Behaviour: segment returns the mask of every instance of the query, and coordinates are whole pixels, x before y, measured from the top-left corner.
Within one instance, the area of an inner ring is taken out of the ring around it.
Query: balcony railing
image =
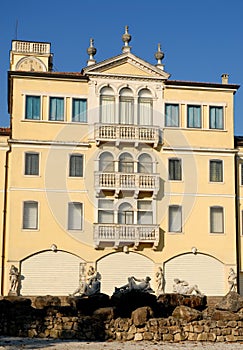
[[[155,198],[159,190],[159,174],[130,173],[113,173],[95,172],[95,188],[97,196],[98,196],[101,190],[114,190],[117,196],[121,190],[129,190],[135,192],[135,197],[141,191],[149,191],[153,192],[153,197]]]
[[[102,142],[115,142],[117,146],[122,142],[136,143],[135,144],[136,147],[140,143],[152,144],[156,148],[161,141],[161,134],[160,136],[161,131],[158,126],[142,126],[134,125],[112,124],[95,124],[95,139],[97,146]]]
[[[133,225],[111,224],[94,224],[94,244],[97,249],[100,245],[113,244],[114,248],[124,245],[135,245],[136,248],[142,243],[152,243],[155,248],[159,245],[159,225]]]
[[[28,53],[45,54],[49,54],[50,52],[50,43],[35,42],[23,41],[14,40],[12,43],[12,50],[16,52],[23,53]]]

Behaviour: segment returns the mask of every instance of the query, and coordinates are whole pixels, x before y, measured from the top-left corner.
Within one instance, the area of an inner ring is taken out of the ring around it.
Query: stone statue
[[[229,291],[229,292],[233,291],[237,291],[237,274],[235,273],[233,268],[230,268],[228,277]]]
[[[157,288],[156,293],[158,297],[160,294],[164,294],[165,292],[165,280],[163,271],[161,267],[159,267],[158,270],[155,275],[156,279]]]
[[[138,279],[133,276],[132,276],[128,278],[128,283],[125,285],[121,287],[115,287],[115,293],[129,291],[134,290],[138,290],[142,292],[154,293],[150,285],[150,282],[151,278],[147,276],[145,279]],[[135,283],[138,282],[140,283]]]
[[[180,280],[176,278],[175,280],[174,278],[173,292],[175,293],[187,295],[194,294],[192,293],[202,296],[202,294],[198,288],[198,286],[196,285],[190,286],[189,283],[183,280]]]
[[[95,270],[91,265],[87,273],[87,277],[86,282],[78,287],[71,295],[72,296],[76,296],[74,295],[78,294],[81,296],[90,296],[95,294],[100,293],[101,281],[100,283],[101,277],[100,273],[95,271]]]
[[[19,280],[19,275],[18,268],[13,265],[12,264],[9,273],[10,287],[9,294],[12,294],[17,295],[17,292]]]

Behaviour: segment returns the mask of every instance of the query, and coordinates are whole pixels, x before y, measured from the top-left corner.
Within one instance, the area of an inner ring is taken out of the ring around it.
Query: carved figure
[[[154,293],[150,285],[150,282],[151,278],[147,276],[145,279],[138,279],[133,276],[132,276],[128,278],[128,283],[125,285],[121,287],[115,287],[115,293],[120,292],[122,292],[134,290],[138,290],[143,292]],[[140,283],[135,283],[138,282]]]
[[[163,271],[161,267],[159,267],[157,272],[156,273],[155,277],[156,277],[157,290],[156,291],[157,296],[161,295],[159,294],[164,294],[165,292],[165,280]]]
[[[71,295],[72,296],[76,296],[74,295],[78,294],[81,296],[88,296],[99,293],[100,291],[101,284],[100,279],[101,281],[101,276],[99,272],[96,272],[94,268],[91,265],[87,273],[87,279],[86,283],[83,284],[78,287]]]
[[[202,294],[200,290],[199,290],[197,285],[190,286],[189,283],[183,280],[180,280],[176,278],[175,280],[174,278],[173,292],[175,293],[189,295],[194,293],[198,295],[202,296]]]
[[[237,275],[234,271],[233,268],[230,268],[228,277],[229,291],[237,291]]]
[[[10,289],[9,292],[12,293],[17,293],[18,284],[19,280],[19,275],[18,268],[13,265],[12,264],[9,272],[10,285]]]

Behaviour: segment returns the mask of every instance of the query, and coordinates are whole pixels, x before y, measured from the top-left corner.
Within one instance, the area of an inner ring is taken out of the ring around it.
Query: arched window
[[[134,163],[133,158],[129,153],[125,152],[126,153],[122,153],[119,158],[119,172],[128,173],[133,173],[134,171]]]
[[[120,104],[119,119],[119,123],[122,124],[133,124],[134,122],[134,103],[133,94],[130,88],[123,88],[120,92]]]
[[[113,155],[109,152],[104,152],[100,155],[99,162],[99,171],[108,172],[113,172],[114,170],[114,160]]]
[[[110,87],[105,87],[101,89],[100,94],[100,122],[103,123],[114,123],[115,121],[115,98],[113,89]]]
[[[134,222],[134,212],[132,207],[130,203],[123,203],[119,206],[118,213],[118,223],[121,224],[133,224]]]
[[[148,154],[143,153],[145,154],[141,154],[138,159],[138,172],[141,173],[152,173],[153,171],[153,165],[151,156]]]
[[[153,124],[152,117],[152,106],[153,108],[152,97],[151,92],[147,89],[141,89],[139,93],[138,105],[139,123],[141,125],[151,125]]]

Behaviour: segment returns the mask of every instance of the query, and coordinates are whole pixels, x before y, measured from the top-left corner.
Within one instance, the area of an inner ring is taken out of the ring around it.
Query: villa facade
[[[154,66],[133,54],[129,45],[131,37],[126,28],[123,40],[122,53],[101,62],[94,61],[96,51],[92,39],[88,48],[89,60],[81,72],[52,72],[51,44],[13,40],[10,55],[10,70],[8,74],[10,129],[0,130],[0,182],[2,193],[0,202],[2,235],[1,288],[3,296],[9,293],[9,271],[12,264],[20,271],[19,294],[24,295],[67,295],[73,292],[82,281],[89,266],[93,266],[102,276],[101,291],[111,295],[115,287],[126,283],[128,276],[140,278],[151,276],[152,287],[156,290],[155,274],[160,266],[164,270],[165,292],[172,292],[174,279],[178,278],[197,285],[204,295],[224,295],[228,290],[227,277],[231,268],[238,272],[238,289],[243,293],[240,281],[242,266],[242,226],[243,170],[243,141],[234,138],[234,96],[239,86],[228,82],[228,74],[223,74],[219,83],[208,83],[172,80],[162,64],[163,54],[159,45]]]

